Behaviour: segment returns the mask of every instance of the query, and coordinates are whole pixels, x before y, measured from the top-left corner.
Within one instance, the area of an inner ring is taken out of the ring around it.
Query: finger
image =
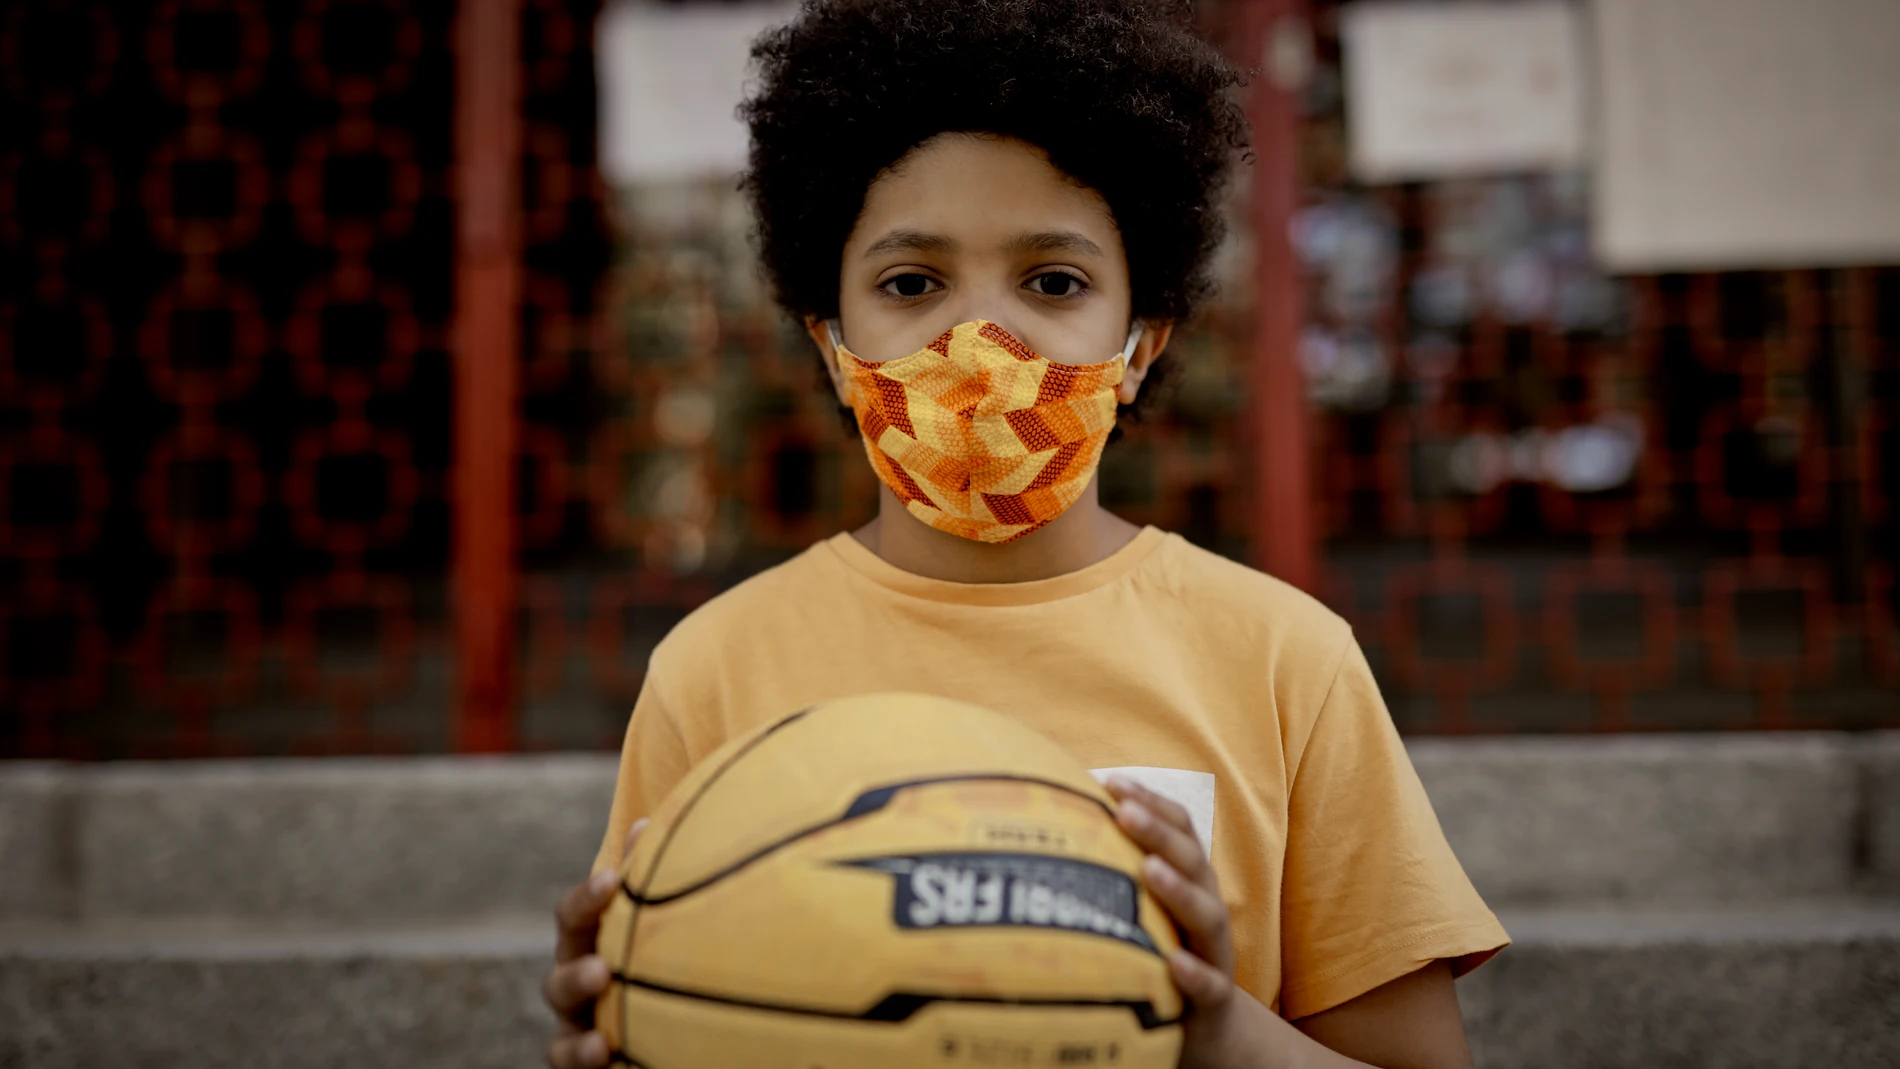
[[[1142,864],[1143,882],[1185,934],[1188,947],[1199,957],[1224,973],[1231,973],[1234,961],[1228,909],[1215,892],[1188,879],[1158,856],[1150,855]]]
[[[600,1032],[590,1032],[559,1036],[548,1045],[546,1059],[551,1069],[598,1069],[607,1065],[609,1056],[607,1044]]]
[[[1145,786],[1118,774],[1110,779],[1111,790],[1125,806],[1132,802],[1148,814],[1158,819],[1159,823],[1178,831],[1198,848],[1199,842],[1191,818],[1185,807]]]
[[[620,880],[613,870],[602,869],[572,889],[556,908],[557,932],[556,961],[564,963],[593,952],[600,915],[612,898]]]
[[[622,856],[623,861],[631,852],[638,837],[650,822],[648,818],[643,817],[633,822],[623,842]]]
[[[1177,870],[1196,882],[1218,893],[1213,871],[1199,840],[1191,830],[1161,817],[1146,801],[1131,797],[1117,808],[1117,821],[1132,839],[1147,851],[1160,856]]]
[[[1231,997],[1235,986],[1230,977],[1186,950],[1176,949],[1167,956],[1170,972],[1176,985],[1199,1011],[1219,1010]]]
[[[1121,796],[1132,797],[1142,802],[1168,822],[1191,834],[1193,830],[1191,817],[1186,808],[1175,801],[1138,782],[1121,775],[1111,776],[1111,784],[1121,786]]]
[[[548,973],[543,990],[544,998],[559,1017],[578,1025],[590,1025],[594,1001],[607,989],[611,971],[603,959],[593,954],[555,967]]]

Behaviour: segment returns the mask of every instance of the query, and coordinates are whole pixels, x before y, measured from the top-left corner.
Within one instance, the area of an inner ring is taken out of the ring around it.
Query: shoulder
[[[1282,580],[1192,544],[1178,534],[1169,534],[1158,553],[1155,573],[1166,594],[1201,621],[1255,640],[1272,639],[1274,645],[1288,644],[1335,660],[1351,638],[1351,625],[1315,597]]]
[[[1257,696],[1262,688],[1271,693],[1284,726],[1292,730],[1316,717],[1358,649],[1349,623],[1318,600],[1291,584],[1201,548],[1171,534],[1156,555],[1144,607],[1150,619],[1217,678],[1233,681]]]
[[[663,674],[672,667],[690,667],[709,658],[723,658],[730,653],[732,643],[746,637],[756,637],[761,628],[784,617],[787,608],[820,600],[838,588],[834,553],[821,541],[791,559],[752,575],[701,604],[678,622],[652,651],[652,671]]]

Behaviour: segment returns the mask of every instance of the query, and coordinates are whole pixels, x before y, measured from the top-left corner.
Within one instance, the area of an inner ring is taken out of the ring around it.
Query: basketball
[[[1051,740],[999,714],[948,699],[888,693],[833,701],[795,713],[729,742],[702,761],[662,803],[620,869],[621,887],[602,919],[597,942],[615,977],[597,1005],[597,1024],[624,1062],[652,1069],[911,1069],[983,1065],[1173,1067],[1180,1053],[1182,1004],[1164,957],[1177,945],[1170,920],[1138,883],[1140,852],[1113,820],[1110,797],[1081,765]]]

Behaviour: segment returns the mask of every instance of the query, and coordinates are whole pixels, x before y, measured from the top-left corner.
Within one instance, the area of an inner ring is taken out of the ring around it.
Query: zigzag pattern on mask
[[[913,515],[940,530],[987,543],[1003,543],[1029,534],[1056,518],[1079,498],[1096,468],[1116,415],[1116,393],[1127,363],[1119,356],[1099,364],[1063,366],[1034,353],[1000,326],[981,320],[957,325],[918,353],[885,363],[867,363],[838,346],[838,358],[873,468]]]

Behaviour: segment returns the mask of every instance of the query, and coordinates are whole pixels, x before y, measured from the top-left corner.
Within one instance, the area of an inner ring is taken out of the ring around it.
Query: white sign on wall
[[[615,0],[606,7],[597,23],[596,46],[599,92],[599,160],[604,176],[615,185],[739,172],[745,164],[748,132],[734,113],[743,98],[751,42],[762,30],[791,20],[797,4],[780,0],[732,4],[663,4],[630,0]]]
[[[1602,142],[1596,184],[1596,249],[1607,266],[1630,270],[1818,266],[1900,262],[1900,0],[1596,0]]]
[[[1562,0],[1526,0],[1520,3],[1420,3],[1380,1],[1348,5],[1340,12],[1351,171],[1362,180],[1378,182],[1579,166],[1585,152],[1585,101],[1579,15],[1574,6]]]

